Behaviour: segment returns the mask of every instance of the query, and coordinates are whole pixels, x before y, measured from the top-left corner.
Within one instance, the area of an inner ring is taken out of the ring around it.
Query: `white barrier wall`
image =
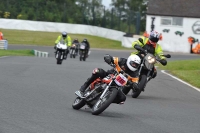
[[[122,46],[129,48],[133,48],[132,45],[133,42],[138,40],[140,36],[134,36],[132,37],[123,37],[121,43],[122,41]]]
[[[121,41],[122,46],[130,48],[132,47],[132,42],[138,39],[138,37],[124,37],[125,32],[103,28],[95,26],[83,25],[78,24],[58,23],[49,22],[31,21],[24,20],[10,19],[0,19],[0,28],[9,29],[26,30],[37,31],[58,32],[67,31],[68,33],[77,34],[85,34],[97,36],[114,40]],[[155,30],[163,34],[163,40],[158,42],[162,47],[164,51],[175,52],[189,53],[190,51],[190,46],[188,42],[188,37],[191,36],[196,38],[200,40],[200,36],[198,33],[198,35],[193,33],[192,28],[195,22],[200,22],[200,19],[196,18],[184,18],[183,22],[183,26],[179,27],[175,26],[162,26],[160,20],[161,22],[161,17],[157,15],[154,22],[155,26]],[[150,29],[151,23],[151,17],[155,17],[156,16],[153,16],[147,15],[147,19],[146,28],[147,32],[150,32],[151,28]],[[175,34],[176,31],[180,31],[185,33],[181,36]],[[163,29],[170,29],[169,33],[163,32]]]
[[[103,28],[95,26],[83,25],[77,24],[59,23],[48,22],[34,21],[23,20],[11,19],[0,19],[0,28],[9,29],[25,30],[38,31],[57,32],[61,32],[65,31],[69,33],[76,34],[85,34],[97,36],[107,38],[109,39],[121,41],[123,36],[126,33],[124,32],[119,31]]]
[[[159,16],[155,16],[147,15],[146,30],[149,33],[151,29],[151,25],[152,21],[151,17],[155,17],[154,23],[155,27],[154,31],[155,30],[163,34],[163,40],[161,41],[159,41],[159,43],[162,47],[164,51],[175,52],[190,53],[190,45],[188,41],[188,37],[191,36],[200,40],[200,31],[199,34],[195,34],[193,31],[194,25],[195,23],[198,24],[197,27],[199,26],[200,28],[200,18],[183,18],[183,26],[165,26],[161,25],[161,17]],[[182,36],[178,35],[175,34],[176,31],[184,32],[184,34]],[[169,29],[170,31],[167,33],[162,31],[165,29]]]

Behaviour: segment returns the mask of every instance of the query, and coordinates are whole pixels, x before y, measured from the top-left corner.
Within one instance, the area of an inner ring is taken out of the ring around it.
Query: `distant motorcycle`
[[[55,57],[57,61],[57,64],[62,64],[62,62],[64,58],[65,55],[66,57],[65,52],[67,49],[67,45],[64,43],[59,42],[56,46],[57,52],[56,50]]]
[[[75,58],[77,54],[77,52],[76,52],[78,48],[78,44],[74,43],[75,44],[71,44],[73,45],[71,46],[69,54],[70,54],[70,58]]]
[[[83,61],[81,60],[85,61],[87,57],[86,53],[87,55],[86,50],[86,44],[84,43],[80,43],[79,52],[80,57],[80,61]]]

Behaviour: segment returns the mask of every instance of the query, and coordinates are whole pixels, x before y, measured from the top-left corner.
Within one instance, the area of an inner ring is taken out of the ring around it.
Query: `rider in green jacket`
[[[161,47],[157,42],[158,42],[161,36],[161,34],[155,31],[152,31],[147,39],[147,37],[142,37],[138,39],[139,40],[133,42],[132,45],[135,49],[143,49],[150,53],[156,55],[154,56],[158,56],[161,60],[160,61],[161,64],[165,66],[166,64],[167,66],[167,62],[166,57],[162,56],[163,55],[163,51]],[[157,72],[155,68],[154,69],[154,70],[152,78],[155,78],[157,74]],[[139,53],[139,52],[138,50],[137,52],[133,52],[132,54],[136,54],[141,55],[137,53]]]
[[[67,32],[62,32],[62,35],[59,35],[56,40],[55,43],[54,49],[56,50],[55,53],[57,52],[56,45],[60,42],[64,42],[68,47],[66,51],[65,50],[65,54],[64,58],[66,59],[69,52],[69,46],[70,48],[72,44],[71,39],[71,38],[68,34],[67,36]]]

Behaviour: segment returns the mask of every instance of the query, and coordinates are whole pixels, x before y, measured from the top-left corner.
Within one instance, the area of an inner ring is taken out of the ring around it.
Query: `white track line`
[[[162,73],[166,74],[179,81],[187,85],[200,92],[200,89],[196,87],[195,87],[188,83],[170,74],[166,72],[164,71],[166,70],[161,70]]]

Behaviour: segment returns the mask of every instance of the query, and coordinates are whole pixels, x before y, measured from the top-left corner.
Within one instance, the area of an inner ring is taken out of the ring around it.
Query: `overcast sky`
[[[107,7],[109,7],[109,4],[111,4],[111,0],[102,0],[102,4]]]

